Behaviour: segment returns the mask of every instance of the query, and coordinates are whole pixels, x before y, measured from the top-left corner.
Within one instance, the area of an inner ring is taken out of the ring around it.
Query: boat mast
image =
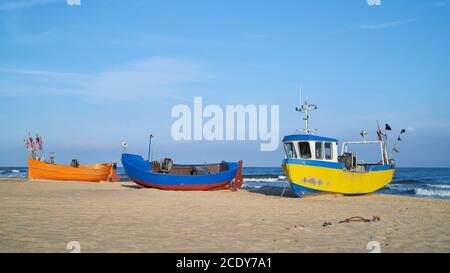
[[[306,97],[305,103],[300,106],[301,107],[296,107],[296,111],[303,113],[305,113],[305,117],[303,119],[305,122],[305,127],[304,129],[300,129],[304,131],[306,135],[310,134],[311,132],[315,130],[316,129],[310,129],[309,126],[309,112],[314,111],[312,110],[317,110],[318,107],[316,105],[308,103],[308,99]]]
[[[151,134],[150,134],[149,138],[149,142],[148,157],[148,161],[151,162],[151,150],[152,138],[155,137]]]

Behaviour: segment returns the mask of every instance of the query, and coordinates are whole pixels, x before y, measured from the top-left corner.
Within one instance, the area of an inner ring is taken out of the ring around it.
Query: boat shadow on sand
[[[127,188],[136,189],[140,189],[143,187],[140,187],[134,184],[124,184],[122,183],[121,186]],[[124,181],[120,181],[122,182]]]
[[[239,190],[246,191],[253,193],[261,194],[269,196],[275,196],[291,198],[298,198],[294,191],[289,187],[285,188],[266,186],[264,186],[260,187],[246,187]],[[120,186],[133,189],[142,189],[139,186],[130,184],[123,184]]]
[[[291,198],[298,198],[298,197],[294,191],[289,187],[284,188],[278,187],[266,186],[263,186],[259,187],[247,187],[243,189],[241,189],[249,192],[261,194],[269,196],[275,196]]]

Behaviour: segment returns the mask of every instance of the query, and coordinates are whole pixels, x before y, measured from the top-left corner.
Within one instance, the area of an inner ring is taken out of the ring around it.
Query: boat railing
[[[363,140],[365,141],[357,141],[343,142],[341,151],[341,155],[345,155],[349,151],[348,146],[351,145],[379,145],[380,149],[381,159],[381,164],[373,164],[376,165],[380,165],[389,164],[389,159],[387,155],[385,143],[382,141],[369,141]],[[365,162],[363,165],[367,165]]]

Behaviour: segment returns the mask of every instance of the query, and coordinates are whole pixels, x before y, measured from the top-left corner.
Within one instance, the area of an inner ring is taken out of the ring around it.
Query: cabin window
[[[288,158],[296,158],[295,149],[294,144],[291,142],[287,142],[289,143],[285,143],[284,146],[287,159]]]
[[[331,142],[326,142],[325,145],[325,159],[330,160],[333,158],[333,152],[332,147],[333,147]]]
[[[323,142],[315,142],[315,151],[316,159],[323,159]]]
[[[300,157],[303,159],[310,159],[311,157],[311,151],[309,142],[299,142],[298,145],[300,153]]]

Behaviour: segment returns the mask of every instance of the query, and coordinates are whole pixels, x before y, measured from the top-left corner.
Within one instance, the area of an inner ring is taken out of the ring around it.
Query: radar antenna
[[[296,107],[296,111],[303,113],[305,113],[305,117],[303,119],[305,122],[305,128],[300,130],[305,131],[305,134],[309,134],[316,129],[310,129],[309,126],[309,112],[314,111],[312,110],[317,110],[318,108],[317,106],[308,102],[308,98],[307,97],[305,101],[300,107]]]

